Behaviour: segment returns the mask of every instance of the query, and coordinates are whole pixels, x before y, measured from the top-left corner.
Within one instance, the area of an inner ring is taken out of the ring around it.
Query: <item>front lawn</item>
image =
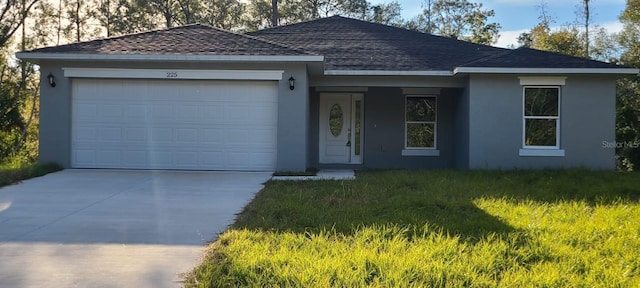
[[[640,175],[636,173],[569,171],[376,171],[358,173],[356,181],[269,182],[239,216],[235,224],[209,247],[204,260],[186,279],[187,287],[426,287],[640,287]]]

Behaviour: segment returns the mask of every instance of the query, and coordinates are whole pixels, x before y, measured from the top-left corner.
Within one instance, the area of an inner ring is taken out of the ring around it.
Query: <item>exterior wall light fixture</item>
[[[294,79],[292,75],[288,80],[289,82],[289,89],[293,91],[295,88],[295,77]]]
[[[51,73],[49,73],[47,77],[48,82],[51,87],[56,87],[56,84],[54,75]]]

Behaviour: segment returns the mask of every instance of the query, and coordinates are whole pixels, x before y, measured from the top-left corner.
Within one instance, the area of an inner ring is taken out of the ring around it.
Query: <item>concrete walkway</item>
[[[271,178],[271,180],[280,181],[306,181],[310,180],[314,181],[327,180],[354,180],[356,179],[354,170],[346,169],[340,169],[332,170],[324,169],[317,172],[315,176],[275,176]]]
[[[181,273],[187,272],[200,261],[202,249],[232,222],[236,215],[270,177],[269,173],[147,171],[96,170],[66,170],[29,180],[17,185],[0,188],[0,287],[181,287]]]

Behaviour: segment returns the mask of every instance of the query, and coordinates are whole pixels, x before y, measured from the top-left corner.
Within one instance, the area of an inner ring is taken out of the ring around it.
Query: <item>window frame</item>
[[[430,155],[423,155],[418,151],[433,151],[437,152],[437,143],[438,101],[438,95],[434,94],[407,94],[404,98],[404,145],[403,156],[440,156],[439,153],[427,153]],[[407,102],[408,98],[433,98],[435,103],[435,112],[434,121],[408,121],[407,116]],[[408,147],[408,124],[433,124],[433,147]],[[437,155],[432,155],[434,154],[439,154]]]
[[[540,150],[559,150],[561,145],[561,119],[562,113],[561,111],[562,87],[558,85],[524,85],[522,91],[522,145],[523,149]],[[526,93],[527,89],[537,89],[539,88],[544,88],[546,89],[551,88],[557,90],[557,116],[526,116]],[[528,119],[537,120],[556,120],[556,131],[555,146],[528,145],[526,143],[526,124]],[[532,155],[526,155],[529,156],[534,156]]]

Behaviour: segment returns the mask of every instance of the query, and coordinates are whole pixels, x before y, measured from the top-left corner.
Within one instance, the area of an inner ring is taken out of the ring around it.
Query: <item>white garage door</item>
[[[277,94],[277,82],[271,81],[132,80],[109,79],[74,79],[72,94],[72,166],[76,168],[111,168],[269,171],[275,170],[276,160]]]

